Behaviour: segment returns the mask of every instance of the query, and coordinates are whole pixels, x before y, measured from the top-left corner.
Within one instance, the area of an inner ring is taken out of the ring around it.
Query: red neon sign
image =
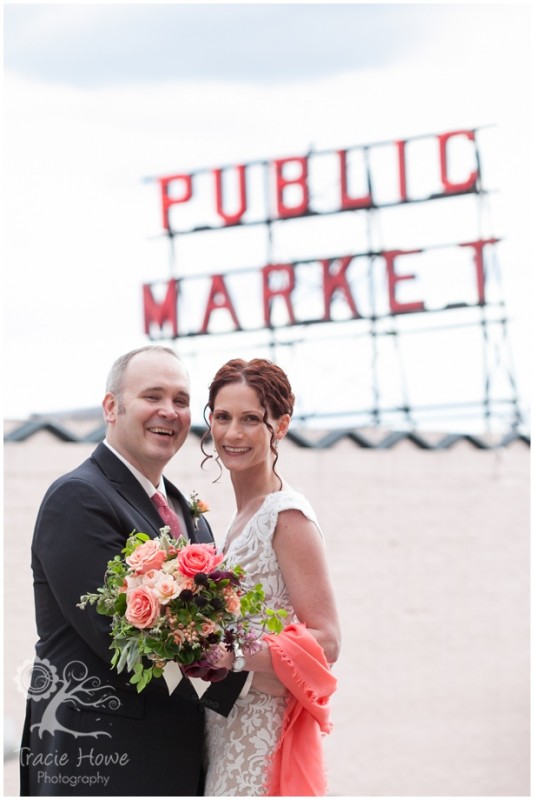
[[[314,175],[316,162],[328,161],[332,181],[339,185],[339,194],[327,213],[335,213],[381,206],[373,192],[373,171],[369,156],[389,148],[396,164],[390,175],[392,192],[397,197],[393,204],[431,199],[476,191],[480,176],[476,154],[475,133],[471,130],[456,130],[436,135],[338,150],[316,152],[303,156],[292,156],[261,162],[253,162],[210,170],[212,191],[206,194],[206,182],[198,186],[198,179],[205,170],[174,174],[156,178],[159,187],[162,227],[168,233],[184,233],[200,228],[216,228],[248,223],[255,224],[295,218],[325,212],[314,206],[314,196],[320,193],[320,187],[316,187]],[[410,189],[412,173],[420,167],[417,149],[421,141],[430,141],[433,147],[435,167],[436,180],[428,188],[427,197],[416,196]],[[264,171],[264,183],[269,185],[271,191],[266,193],[262,208],[253,218],[249,202],[249,174],[259,167]],[[199,207],[210,209],[210,221],[200,217],[190,229],[178,230],[174,225],[173,212],[179,220],[180,208],[199,200]],[[363,156],[364,188],[355,194],[350,188],[351,180],[350,154]],[[469,154],[471,166],[461,165],[461,179],[453,179],[450,174],[456,145]],[[237,199],[234,208],[228,209],[224,186],[228,181],[236,190]]]
[[[191,287],[200,276],[170,280],[165,283],[163,299],[159,302],[154,298],[153,285],[148,284],[143,287],[145,320],[145,333],[154,339],[167,338],[165,331],[172,331],[172,338],[211,334],[213,320],[223,321],[226,332],[253,330],[335,321],[332,311],[334,302],[343,307],[346,319],[357,319],[370,316],[370,311],[364,312],[360,301],[361,283],[351,278],[351,269],[359,259],[369,259],[369,253],[322,259],[314,263],[321,278],[322,303],[315,316],[310,316],[308,310],[304,315],[297,297],[301,288],[298,273],[313,268],[308,262],[295,262],[280,264],[269,264],[252,273],[257,285],[256,305],[247,290],[242,292],[243,270],[232,273],[201,276],[207,285],[207,293],[204,306],[198,303],[198,320],[186,329],[181,325],[180,304],[182,297],[188,293],[198,299],[198,292]],[[403,258],[410,257],[412,265],[415,260],[424,268],[425,249],[411,249],[407,250],[389,250],[373,255],[376,271],[382,269],[386,277],[387,297],[382,298],[383,317],[426,312],[428,308],[423,299],[418,296],[418,275],[412,266],[408,272],[402,268]],[[472,287],[471,302],[460,302],[456,305],[479,306],[485,304],[484,257],[486,248],[499,242],[495,237],[457,244],[452,250],[453,254],[463,248],[473,248],[473,268],[468,282]],[[283,309],[284,321],[275,323],[273,319],[273,307],[276,302],[279,314]],[[407,287],[416,299],[403,301],[399,295]],[[249,322],[243,322],[245,311]]]

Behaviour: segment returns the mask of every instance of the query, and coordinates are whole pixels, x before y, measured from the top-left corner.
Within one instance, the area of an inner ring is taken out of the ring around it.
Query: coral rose
[[[149,588],[144,586],[140,586],[133,589],[127,593],[127,607],[125,613],[125,617],[129,623],[140,629],[148,628],[153,624],[159,613],[159,604],[157,599]]]
[[[150,540],[138,546],[130,555],[125,558],[126,563],[138,574],[142,574],[152,569],[159,570],[165,560],[166,556],[165,552],[161,550],[157,541]]]
[[[237,616],[240,612],[241,607],[241,603],[239,597],[235,591],[230,587],[225,587],[223,593],[227,612]]]
[[[192,544],[185,547],[178,552],[177,556],[180,572],[187,577],[193,577],[199,573],[209,573],[217,567],[223,560],[223,555],[216,552],[214,545],[208,544]]]

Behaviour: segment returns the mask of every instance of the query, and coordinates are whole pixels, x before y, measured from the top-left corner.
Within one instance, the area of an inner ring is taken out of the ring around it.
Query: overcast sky
[[[532,90],[529,54],[531,27],[529,3],[436,5],[432,4],[59,4],[4,4],[5,316],[5,417],[23,418],[32,413],[99,405],[110,361],[125,350],[148,343],[143,331],[141,284],[168,277],[168,246],[161,236],[156,188],[143,178],[256,159],[305,154],[309,148],[328,149],[483,125],[495,125],[495,136],[488,138],[490,172],[499,191],[494,204],[494,232],[506,238],[501,266],[509,311],[514,321],[511,332],[523,403],[527,405],[528,335],[531,205],[526,173],[533,134],[528,127]],[[311,393],[330,411],[332,393],[350,396],[342,362],[327,357],[322,363],[317,345],[314,359],[286,359],[303,394],[300,411],[314,411]],[[203,404],[209,379],[218,365],[229,356],[252,355],[240,334],[199,340],[196,359],[186,347],[195,387],[195,414]],[[262,263],[243,237],[224,252],[225,263]],[[212,251],[214,264],[222,259],[219,243],[204,245],[204,259]],[[458,398],[464,373],[470,371],[467,361],[458,373]]]

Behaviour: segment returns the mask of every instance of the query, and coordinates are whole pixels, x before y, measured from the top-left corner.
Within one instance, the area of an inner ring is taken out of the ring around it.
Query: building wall
[[[323,526],[343,630],[343,651],[335,670],[340,685],[332,703],[333,732],[325,741],[332,796],[519,796],[529,795],[529,448],[520,441],[498,451],[482,451],[463,441],[446,451],[421,450],[405,441],[388,450],[366,450],[345,439],[329,449],[303,449],[285,440],[280,449],[280,470],[289,483],[309,496]],[[24,442],[5,444],[5,588],[4,675],[7,742],[19,739],[25,702],[14,681],[19,666],[32,657],[35,635],[29,551],[33,525],[40,500],[50,482],[88,456],[95,445],[64,443],[43,430]],[[199,439],[191,435],[166,474],[187,493],[195,489],[212,508],[208,517],[220,542],[233,508],[232,492],[227,477],[213,485],[216,470],[200,471]],[[17,759],[5,764],[5,795],[18,794]]]

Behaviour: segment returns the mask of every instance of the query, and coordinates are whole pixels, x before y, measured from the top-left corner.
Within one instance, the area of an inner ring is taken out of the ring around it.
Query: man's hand
[[[257,691],[277,697],[283,697],[287,694],[287,690],[283,683],[272,673],[259,672],[255,672],[252,681],[251,687]]]

